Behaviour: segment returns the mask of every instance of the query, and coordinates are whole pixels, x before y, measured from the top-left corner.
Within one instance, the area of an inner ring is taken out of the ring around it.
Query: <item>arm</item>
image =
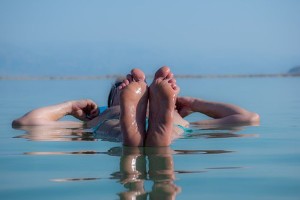
[[[62,103],[50,106],[40,108],[36,109],[13,121],[12,124],[13,127],[24,126],[50,125],[59,125],[82,124],[77,122],[59,122],[58,120],[67,115],[71,115],[83,121],[88,121],[97,116],[98,112],[97,104],[90,100],[80,100],[76,101],[69,101]]]
[[[202,113],[214,119],[210,120],[205,120],[201,121],[193,122],[194,124],[203,125],[212,125],[235,124],[255,124],[259,123],[259,114],[248,111],[235,105],[223,103],[213,102],[207,101],[200,99],[189,97],[178,97],[176,104],[179,114],[184,117],[194,112]]]

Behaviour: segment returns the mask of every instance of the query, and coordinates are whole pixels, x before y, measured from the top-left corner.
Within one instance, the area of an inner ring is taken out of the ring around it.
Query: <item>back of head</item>
[[[117,78],[116,78],[115,82],[112,84],[108,97],[107,102],[107,106],[110,107],[114,104],[113,103],[115,97],[116,91],[114,91],[118,88],[125,78],[126,77],[121,77],[121,76]]]

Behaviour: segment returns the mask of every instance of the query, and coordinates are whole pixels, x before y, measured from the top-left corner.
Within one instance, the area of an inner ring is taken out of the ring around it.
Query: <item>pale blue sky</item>
[[[197,0],[132,1],[70,0],[0,0],[0,75],[14,75],[18,74],[37,75],[96,75],[116,73],[123,73],[132,67],[139,67],[151,74],[159,65],[170,65],[176,73],[190,74],[235,73],[275,73],[286,72],[290,68],[300,64],[300,1],[294,0],[239,0],[209,0],[205,1]]]

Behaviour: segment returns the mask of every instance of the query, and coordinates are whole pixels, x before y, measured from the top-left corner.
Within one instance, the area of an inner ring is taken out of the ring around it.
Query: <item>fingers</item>
[[[99,115],[99,111],[98,106],[97,108],[92,110],[90,113],[90,117],[93,118],[97,117]]]
[[[78,118],[84,121],[87,121],[94,118],[99,115],[99,112],[97,104],[93,101],[89,99],[84,99],[86,100],[81,100],[75,101],[74,108],[74,117]]]
[[[87,99],[85,100],[87,105],[91,106],[92,108],[96,108],[97,106],[97,105],[94,101],[90,99]]]
[[[88,99],[87,102],[87,106],[85,110],[86,113],[89,118],[93,118],[99,115],[99,110],[97,104],[93,101]]]

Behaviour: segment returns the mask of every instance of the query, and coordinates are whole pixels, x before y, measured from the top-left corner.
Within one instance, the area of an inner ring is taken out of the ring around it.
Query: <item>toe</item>
[[[130,84],[133,80],[133,78],[131,74],[127,74],[126,78],[129,82]]]
[[[143,71],[137,68],[135,68],[131,70],[131,74],[133,78],[133,80],[138,81],[145,81],[145,75]]]
[[[127,79],[126,78],[123,82],[125,85],[126,87],[129,83],[129,80]]]
[[[175,79],[171,79],[167,82],[171,84],[176,84],[176,80]]]
[[[169,72],[167,76],[165,77],[168,79],[173,79],[174,75],[173,73]]]
[[[180,91],[180,87],[179,87],[175,84],[173,88],[175,91],[177,95],[178,95]]]
[[[171,84],[171,86],[175,91],[177,89],[177,85],[175,84]]]
[[[122,82],[118,88],[121,89],[122,89],[127,86],[126,85],[123,81],[123,84]]]
[[[155,79],[162,77],[165,78],[170,74],[170,68],[166,66],[164,66],[162,67],[156,71],[155,75]]]

